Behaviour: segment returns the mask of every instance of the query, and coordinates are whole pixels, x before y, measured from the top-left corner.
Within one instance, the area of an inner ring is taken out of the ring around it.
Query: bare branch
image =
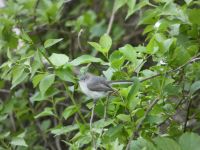
[[[108,29],[107,27],[107,32],[105,32],[109,35],[110,34],[113,23],[115,15],[114,7],[113,7],[111,16],[109,22]]]
[[[178,71],[184,67],[188,64],[195,62],[200,60],[200,58],[198,58],[199,54],[196,56],[195,56],[184,64],[175,69],[172,69],[166,72],[165,74],[167,74]],[[159,74],[154,75],[150,77],[140,80],[140,82],[143,82],[150,79],[163,75],[163,73],[159,73]]]

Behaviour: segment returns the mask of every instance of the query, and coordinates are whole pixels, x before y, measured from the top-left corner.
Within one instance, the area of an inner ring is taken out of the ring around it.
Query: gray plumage
[[[106,78],[92,75],[93,74],[86,74],[80,78],[79,84],[82,91],[85,94],[89,97],[94,98],[92,99],[97,99],[103,97],[105,97],[107,93],[114,91],[115,91],[111,86],[111,85],[116,84],[132,84],[132,81],[126,81],[128,80],[120,81],[107,81]]]

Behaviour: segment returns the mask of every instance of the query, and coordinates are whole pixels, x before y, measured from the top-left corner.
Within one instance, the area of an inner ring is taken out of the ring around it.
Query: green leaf
[[[28,75],[28,73],[24,71],[24,67],[22,66],[18,66],[14,68],[12,72],[13,79],[12,80],[12,85],[11,89],[12,89],[22,82],[26,79],[27,79]]]
[[[155,54],[159,49],[159,47],[155,38],[155,36],[153,36],[149,42],[146,48],[146,53],[149,54]]]
[[[55,78],[55,74],[51,74],[46,76],[40,81],[39,87],[40,91],[42,94],[43,96],[45,94],[48,89],[54,82]]]
[[[114,119],[108,119],[106,120],[102,119],[100,120],[99,120],[93,123],[94,128],[102,129],[103,128],[113,123],[114,121]]]
[[[103,52],[102,49],[101,45],[95,42],[88,42],[94,49],[98,51]]]
[[[69,106],[63,111],[62,115],[64,118],[66,120],[75,113],[77,112],[77,110],[76,106],[72,105],[73,106]]]
[[[185,1],[187,5],[188,5],[194,0],[183,0]]]
[[[128,8],[128,12],[126,18],[126,19],[133,14],[135,10],[134,10],[136,2],[136,0],[127,0],[127,4],[129,9]]]
[[[33,85],[34,89],[39,83],[47,74],[37,74],[39,75],[34,76],[32,80]]]
[[[117,118],[122,121],[125,122],[130,122],[131,120],[130,115],[120,114],[116,116],[118,117]]]
[[[136,59],[137,57],[135,47],[134,49],[131,45],[127,44],[123,47],[119,48],[119,50],[125,57],[125,58],[133,63],[136,63]]]
[[[54,114],[52,110],[52,108],[48,107],[43,110],[45,111],[43,111],[34,117],[34,118],[38,119],[37,118],[45,116],[53,116]]]
[[[158,150],[154,147],[153,143],[152,143],[149,141],[141,137],[136,140],[131,141],[130,148],[130,150]]]
[[[110,56],[109,60],[111,64],[111,67],[114,69],[120,69],[123,64],[125,59],[124,58],[123,54],[119,51],[114,51]]]
[[[118,137],[114,142],[111,143],[111,150],[123,150],[124,145],[122,144],[120,144],[119,139],[118,141]]]
[[[180,146],[173,140],[165,137],[158,137],[153,140],[156,145],[157,149],[162,150],[181,150]]]
[[[112,40],[110,36],[108,34],[104,34],[104,35],[100,37],[99,43],[93,42],[87,42],[98,51],[102,52],[103,54],[107,54],[110,49],[112,44]]]
[[[191,94],[193,94],[198,90],[200,89],[200,79],[199,81],[195,81],[191,86],[190,91]]]
[[[32,40],[27,33],[23,30],[22,29],[21,37],[23,40],[29,43],[32,43]]]
[[[54,53],[49,57],[50,60],[53,64],[54,65],[58,67],[63,65],[67,63],[69,59],[70,58],[66,55],[64,54],[60,54]]]
[[[114,12],[115,12],[124,5],[125,5],[127,0],[115,0],[114,5]]]
[[[67,67],[68,68],[60,68],[55,71],[55,73],[61,80],[75,83],[75,78],[73,74],[71,69]]]
[[[200,9],[190,9],[189,12],[189,19],[191,23],[195,24],[200,25],[200,20],[196,18],[199,18],[200,10]]]
[[[199,150],[200,136],[198,134],[194,133],[191,133],[187,132],[182,135],[181,136],[179,139],[179,143],[181,147],[181,150]]]
[[[51,129],[51,133],[56,135],[56,136],[68,133],[69,132],[76,130],[79,128],[77,124],[73,125],[66,126],[62,127],[64,126],[53,128]]]
[[[28,147],[26,146],[28,146],[23,138],[18,137],[14,137],[11,142],[11,145],[20,146]]]
[[[76,66],[83,64],[94,62],[98,62],[102,63],[103,61],[99,58],[94,57],[90,55],[83,55],[79,57],[70,62],[71,65]]]
[[[12,78],[13,76],[12,80],[12,84],[18,80],[19,80],[19,77],[20,79],[24,71],[24,67],[22,66],[18,66],[14,68],[12,72]]]
[[[135,5],[135,1],[134,3],[135,0],[127,0],[128,3],[127,3],[129,6],[128,12],[126,18],[124,19],[128,19],[132,14],[138,10],[140,10],[140,9],[148,4],[149,4],[149,0],[143,0],[139,1],[139,3]],[[129,2],[133,2],[133,5],[129,5],[132,4]]]
[[[45,41],[44,46],[46,48],[50,47],[63,40],[63,38],[59,38],[61,39],[49,39]]]
[[[111,37],[107,34],[105,34],[102,36],[101,37],[99,42],[102,48],[102,52],[104,53],[108,53],[108,52],[110,49],[112,45],[112,41]]]
[[[136,76],[133,80],[133,85],[131,87],[131,89],[130,89],[127,97],[128,101],[132,101],[135,97],[138,92],[140,87],[140,83],[138,78]]]

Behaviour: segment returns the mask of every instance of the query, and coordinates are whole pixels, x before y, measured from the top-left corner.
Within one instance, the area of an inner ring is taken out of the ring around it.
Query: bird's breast
[[[82,92],[89,97],[93,99],[98,99],[102,97],[105,97],[106,95],[106,93],[104,92],[97,91],[93,91],[89,89],[88,88],[86,82],[82,81],[79,81],[79,85]]]

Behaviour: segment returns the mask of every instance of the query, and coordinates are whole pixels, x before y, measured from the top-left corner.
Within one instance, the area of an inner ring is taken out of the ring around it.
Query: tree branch
[[[136,127],[136,128],[133,133],[130,139],[129,140],[128,144],[127,145],[126,150],[129,150],[131,142],[134,138],[138,137],[138,133],[142,126],[142,125],[150,112],[155,105],[155,103],[156,105],[159,100],[159,98],[158,98],[156,99],[151,103],[149,107],[145,113],[143,118],[141,120]]]
[[[178,71],[187,65],[187,64],[195,62],[200,60],[200,58],[198,58],[199,54],[198,55],[194,57],[184,64],[175,69],[172,69],[166,72],[165,74],[167,74]],[[159,74],[154,75],[150,77],[140,80],[140,82],[143,82],[147,80],[152,79],[159,76],[163,75],[163,73],[159,73]]]
[[[115,15],[114,7],[113,7],[111,16],[109,22],[108,29],[107,27],[107,32],[105,32],[109,35],[110,34],[113,23]]]

